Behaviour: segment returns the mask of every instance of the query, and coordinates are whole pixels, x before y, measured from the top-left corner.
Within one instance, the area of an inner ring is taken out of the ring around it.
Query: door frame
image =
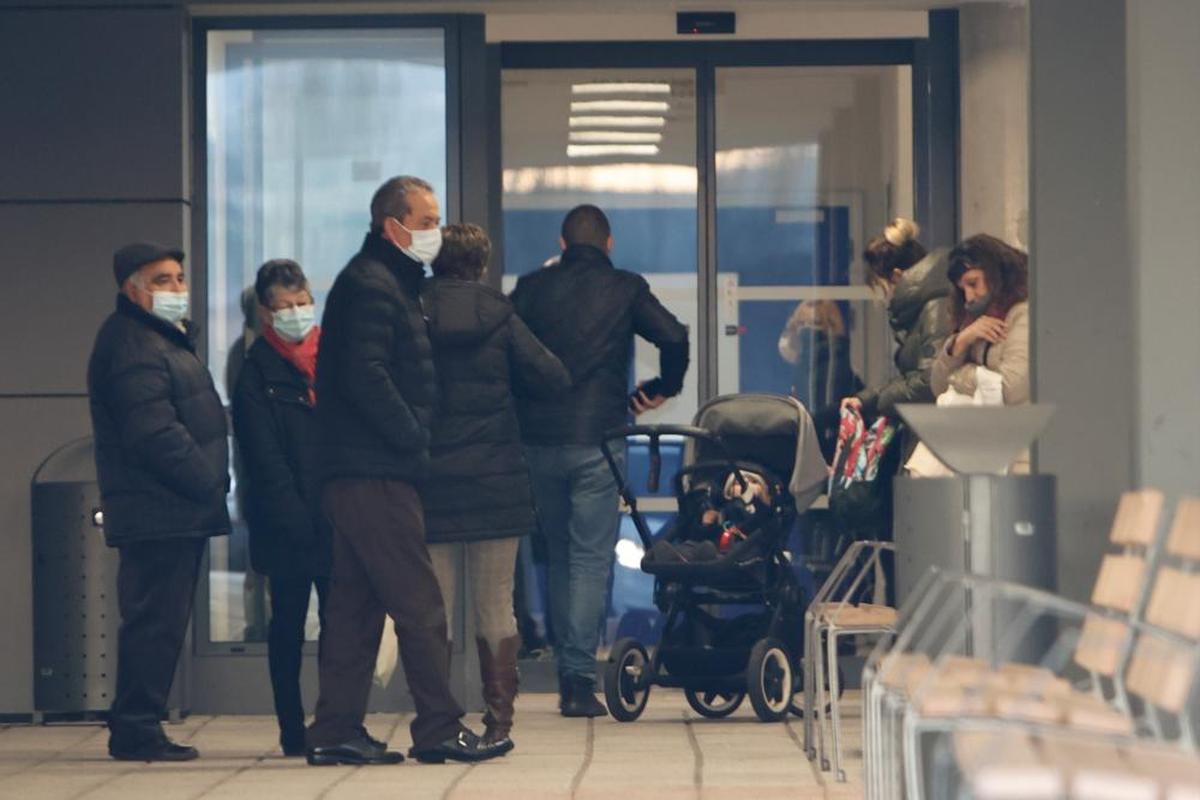
[[[208,229],[207,140],[207,34],[215,30],[371,30],[437,28],[444,33],[446,112],[446,191],[443,208],[448,221],[472,220],[487,226],[499,223],[490,219],[491,180],[500,175],[499,151],[491,148],[488,120],[492,105],[491,70],[486,62],[485,17],[481,14],[436,13],[432,14],[250,15],[195,16],[191,20],[191,137],[190,261],[194,312],[207,320],[209,304],[207,254]],[[208,713],[267,713],[270,709],[270,689],[266,670],[267,648],[266,642],[215,642],[210,640],[210,598],[208,554],[205,550],[192,618],[191,639],[180,658],[188,666],[182,707]],[[457,614],[451,684],[460,698],[478,697],[478,673],[473,648],[465,645],[475,637],[468,614]],[[372,691],[372,710],[411,709],[402,678],[396,676],[386,691]],[[315,697],[317,642],[305,642],[302,680],[306,697]],[[198,355],[208,364],[207,336],[198,341]],[[456,605],[466,609],[466,584],[461,580]]]
[[[699,314],[698,363],[699,404],[718,395],[717,337],[716,146],[716,69],[732,67],[911,66],[912,77],[914,209],[931,247],[952,246],[958,238],[958,144],[959,140],[957,10],[930,12],[929,38],[811,40],[618,42],[565,42],[505,43],[489,46],[491,63],[496,70],[522,69],[687,68],[695,70],[697,121],[697,233]],[[501,197],[493,197],[492,221],[502,232]],[[493,114],[494,130],[501,130],[498,107]],[[497,281],[504,270],[502,255],[497,260]],[[502,254],[504,241],[500,232],[497,250]],[[502,161],[497,158],[497,185]]]

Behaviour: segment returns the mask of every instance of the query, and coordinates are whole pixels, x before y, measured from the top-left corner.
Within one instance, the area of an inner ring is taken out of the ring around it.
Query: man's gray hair
[[[378,188],[371,201],[371,210],[372,228],[381,228],[386,218],[391,216],[401,221],[407,217],[411,209],[409,198],[411,192],[420,191],[432,194],[434,190],[430,183],[415,176],[402,175],[391,178]]]

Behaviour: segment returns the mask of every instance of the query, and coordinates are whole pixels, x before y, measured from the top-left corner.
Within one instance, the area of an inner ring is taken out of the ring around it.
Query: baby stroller
[[[634,721],[643,713],[652,686],[682,688],[690,706],[704,717],[719,718],[732,714],[748,695],[759,720],[778,721],[789,712],[802,716],[803,594],[784,548],[795,519],[820,494],[828,473],[809,414],[795,399],[775,395],[749,394],[718,397],[701,408],[691,425],[628,426],[611,432],[602,447],[646,551],[640,569],[655,576],[654,603],[664,616],[660,642],[652,656],[638,639],[623,638],[614,643],[603,672],[606,706],[616,721]],[[635,436],[648,438],[650,459],[648,491],[656,492],[661,474],[661,437],[685,437],[683,465],[673,480],[678,515],[655,540],[609,447],[616,440]]]

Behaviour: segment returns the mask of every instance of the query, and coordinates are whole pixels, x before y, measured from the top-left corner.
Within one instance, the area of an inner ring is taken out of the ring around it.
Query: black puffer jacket
[[[951,286],[947,276],[948,264],[948,250],[935,250],[904,272],[889,304],[889,321],[898,345],[894,360],[900,374],[882,386],[865,389],[856,396],[863,402],[864,414],[869,418],[879,414],[893,416],[897,403],[927,403],[935,400],[931,386],[932,367],[942,345],[950,333],[951,326],[948,301]]]
[[[525,443],[535,445],[598,444],[606,431],[626,423],[628,412],[629,377],[636,334],[660,348],[660,381],[651,392],[670,397],[679,393],[688,364],[688,331],[652,294],[647,281],[639,275],[614,268],[606,253],[589,245],[573,245],[565,250],[559,263],[521,277],[511,297],[517,312],[533,332],[566,366],[572,378],[572,390],[558,398],[521,400],[518,406]]]
[[[338,275],[328,296],[322,322],[322,339],[318,357],[317,384],[320,462],[324,479],[351,477],[417,481],[427,473],[429,459],[429,431],[436,391],[432,352],[419,300],[424,268],[376,233],[369,233],[360,251]]]
[[[318,576],[329,575],[331,534],[319,507],[319,487],[316,420],[305,377],[270,345],[262,336],[249,348],[233,395],[232,420],[242,463],[241,480],[245,485],[243,512],[250,531],[250,555],[253,568],[261,574],[295,573]]]
[[[88,387],[95,442],[95,452],[107,544],[117,546],[153,540],[221,535],[231,530],[225,495],[229,488],[226,414],[206,366],[196,357],[192,336],[140,308],[122,295],[118,297],[116,311],[104,322],[96,338],[88,369]]]
[[[528,535],[535,526],[528,466],[524,458],[513,393],[525,396],[556,397],[568,391],[570,378],[560,361],[535,338],[503,295],[481,284],[438,278],[427,283],[424,294],[438,374],[439,403],[433,427],[430,477],[421,487],[428,542],[470,541]]]

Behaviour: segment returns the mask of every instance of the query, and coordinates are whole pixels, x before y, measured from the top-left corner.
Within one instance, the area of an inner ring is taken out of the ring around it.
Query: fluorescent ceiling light
[[[660,143],[663,137],[662,133],[656,132],[597,130],[589,130],[585,131],[570,131],[568,141],[584,143],[649,143],[656,144]]]
[[[568,144],[567,148],[567,155],[572,158],[581,157],[620,155],[643,155],[650,156],[659,154],[659,146],[651,144]]]
[[[609,127],[632,128],[659,128],[664,127],[667,118],[660,116],[572,116],[568,119],[571,128],[604,128]]]
[[[572,93],[578,95],[592,95],[625,93],[630,94],[671,94],[671,85],[667,83],[633,82],[590,82],[572,85]]]
[[[570,106],[571,113],[596,112],[651,112],[666,113],[670,108],[670,104],[665,101],[641,100],[590,100],[588,101],[571,101]]]

